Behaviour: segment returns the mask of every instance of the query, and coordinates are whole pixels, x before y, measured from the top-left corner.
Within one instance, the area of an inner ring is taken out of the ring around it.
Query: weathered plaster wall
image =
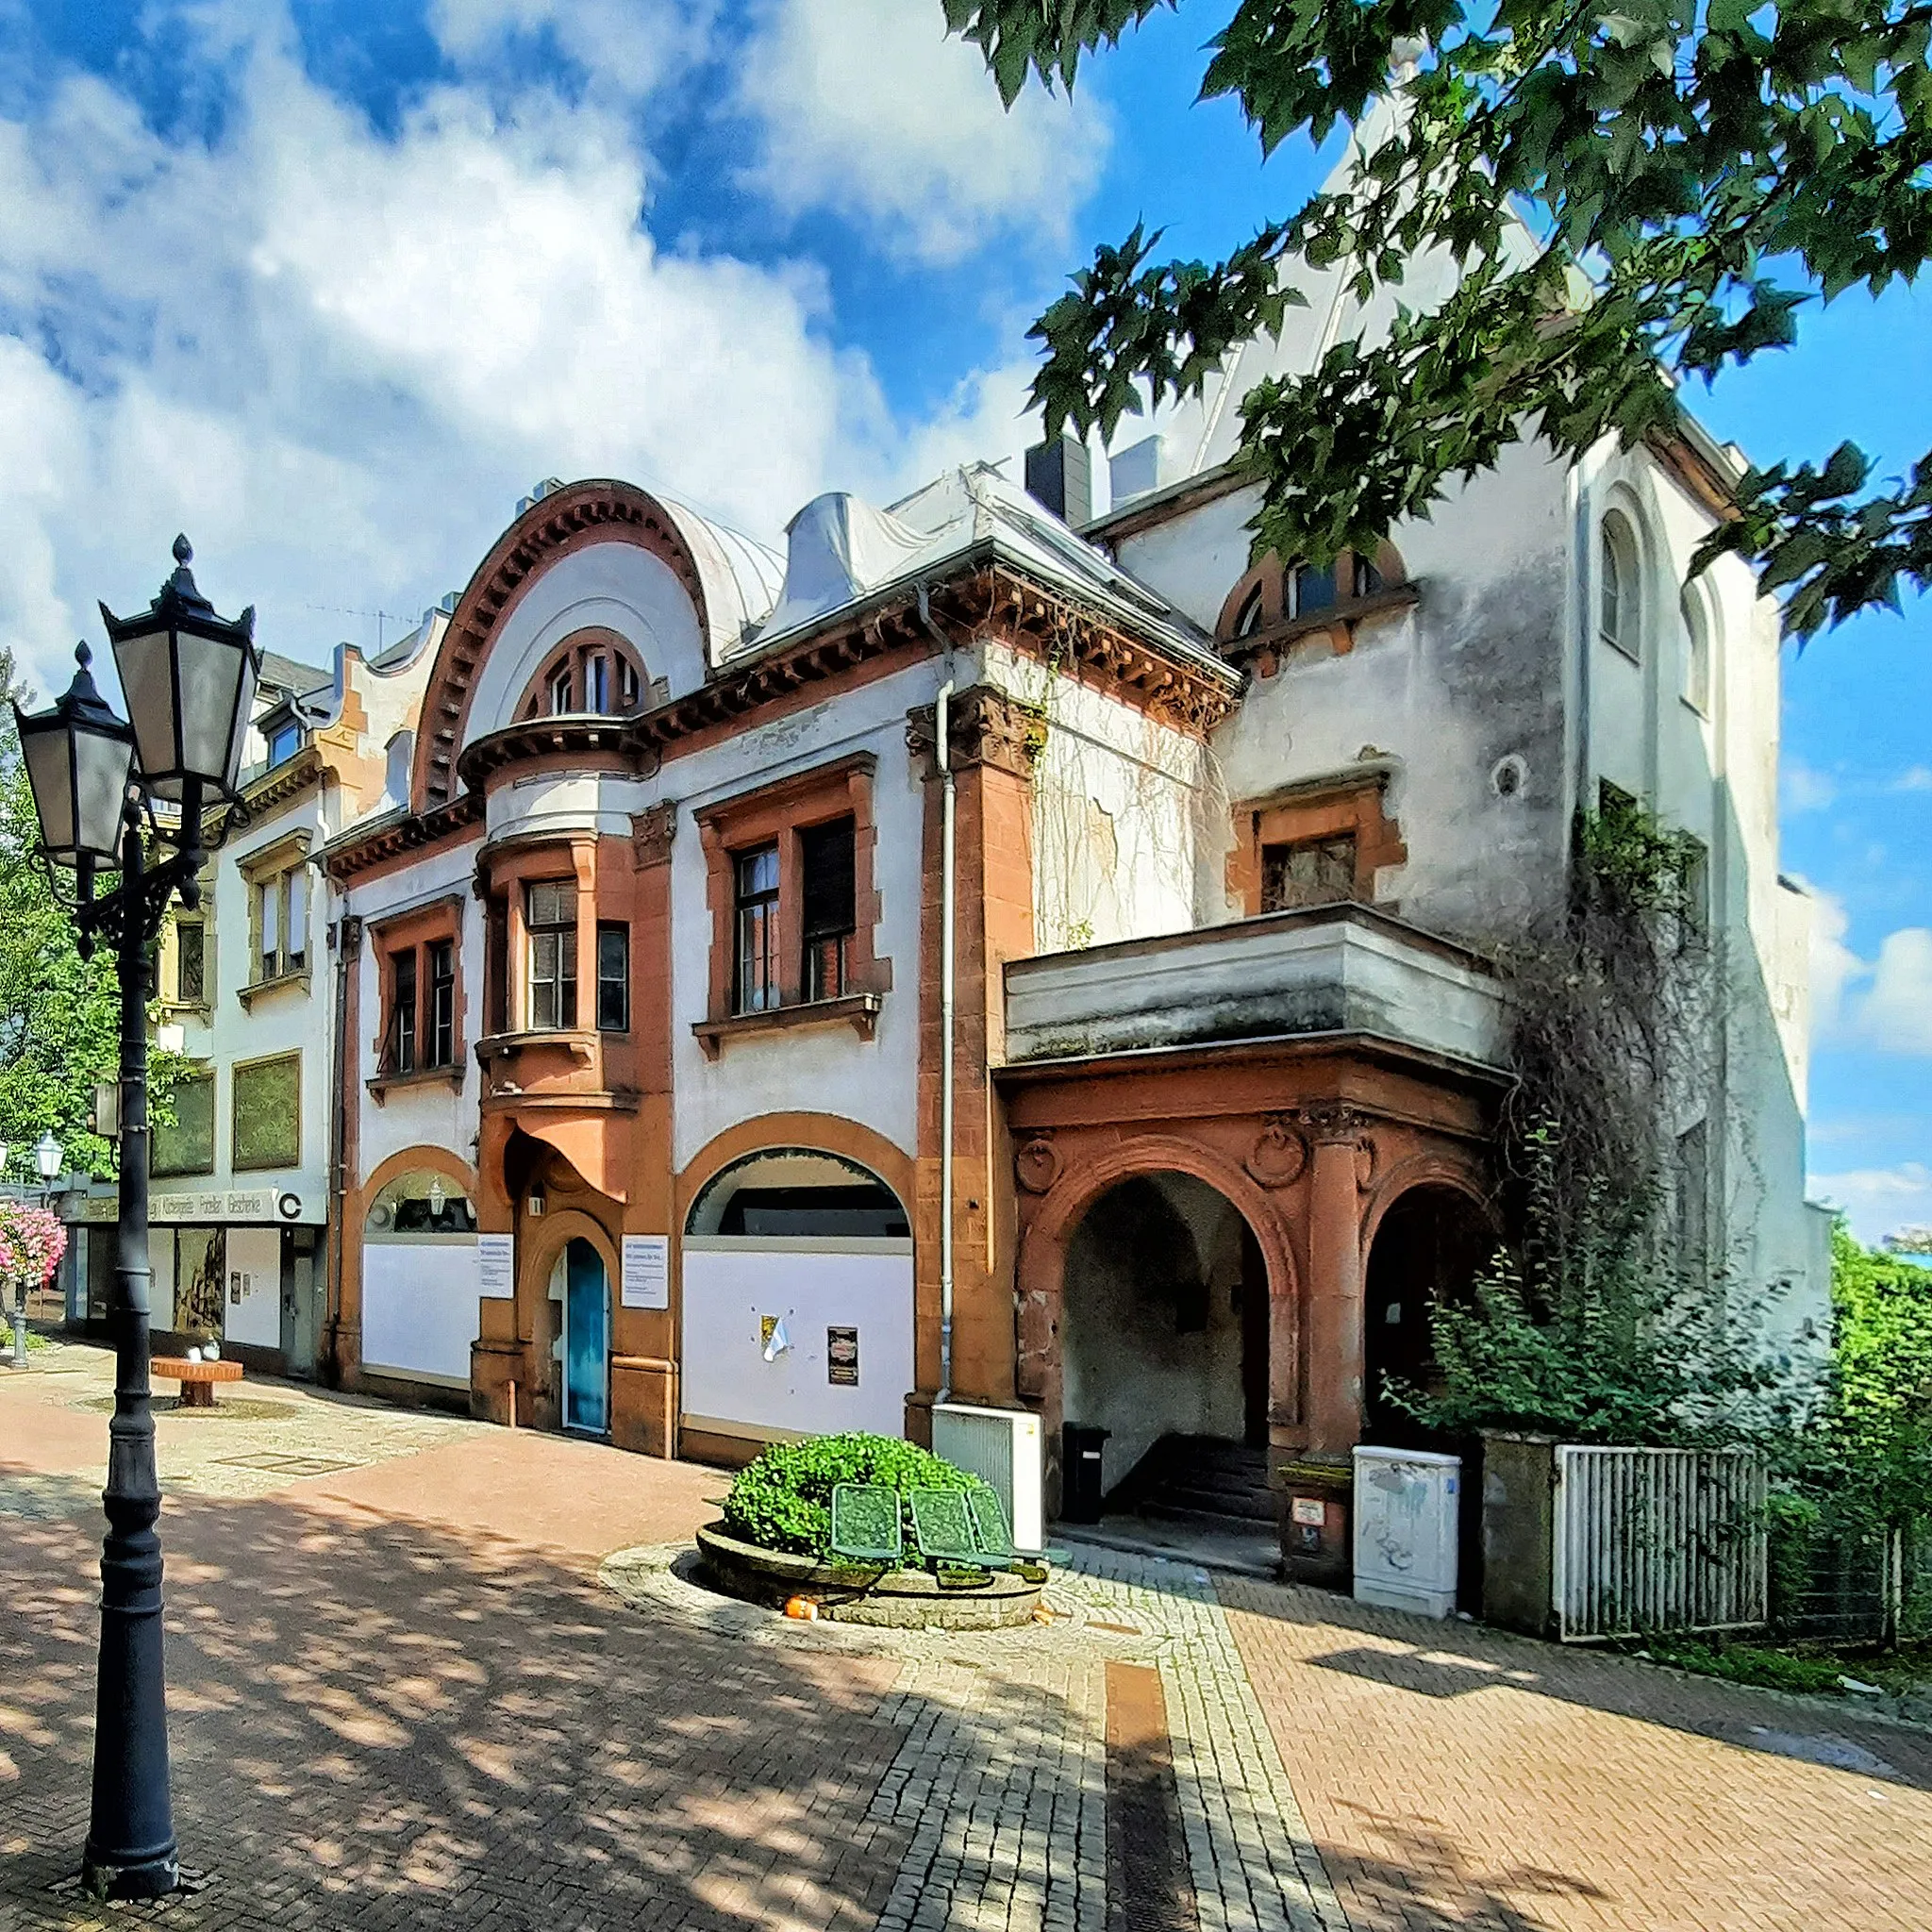
[[[1203,743],[1117,699],[999,646],[987,645],[983,653],[985,680],[1042,710],[1044,737],[1034,769],[1032,842],[1037,944],[1044,953],[1190,929],[1199,922],[1200,854],[1206,844],[1219,851],[1226,811],[1213,757]]]
[[[1316,641],[1294,648],[1272,676],[1257,676],[1239,711],[1213,738],[1226,796],[1237,803],[1378,758],[1393,765],[1383,808],[1399,822],[1409,859],[1377,878],[1377,898],[1422,924],[1474,939],[1512,929],[1560,889],[1567,828],[1562,654],[1569,533],[1562,472],[1536,452],[1523,448],[1507,456],[1496,473],[1458,489],[1430,523],[1402,527],[1393,537],[1421,595],[1415,607],[1361,622],[1345,656]],[[1242,491],[1121,545],[1121,561],[1210,625],[1247,564],[1246,523],[1256,497]],[[1519,782],[1507,793],[1495,781],[1506,758]],[[1224,896],[1214,916],[1235,914]]]

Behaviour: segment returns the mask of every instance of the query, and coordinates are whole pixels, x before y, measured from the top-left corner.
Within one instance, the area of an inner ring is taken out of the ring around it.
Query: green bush
[[[724,1523],[730,1535],[761,1547],[816,1557],[826,1555],[829,1546],[831,1495],[837,1483],[868,1484],[900,1489],[967,1489],[975,1480],[953,1465],[908,1441],[853,1431],[769,1446],[735,1478],[724,1506]]]

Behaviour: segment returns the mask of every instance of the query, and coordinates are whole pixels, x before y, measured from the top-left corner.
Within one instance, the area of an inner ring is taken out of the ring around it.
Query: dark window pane
[[[1333,564],[1318,570],[1308,565],[1297,566],[1291,575],[1293,615],[1301,617],[1333,607],[1337,601],[1337,587]]]
[[[486,1031],[492,1035],[502,1034],[508,1029],[508,909],[503,899],[491,901],[488,914],[486,983],[487,991]]]
[[[413,948],[391,956],[391,1010],[389,1042],[389,1071],[406,1074],[414,1070],[416,1063],[417,1012],[417,960]]]
[[[597,930],[597,1024],[599,1030],[620,1032],[629,1030],[628,988],[629,968],[627,926],[620,924],[602,924]]]
[[[1366,598],[1376,594],[1386,588],[1382,575],[1372,560],[1357,555],[1353,560],[1353,593],[1356,598]]]
[[[205,998],[205,926],[197,922],[183,922],[176,925],[176,999],[185,1004],[200,1003]]]
[[[803,898],[802,916],[804,937],[808,941],[852,932],[855,924],[855,823],[849,818],[805,829],[800,835]]]
[[[741,1011],[759,1011],[774,1008],[781,1002],[777,965],[778,910],[778,856],[775,844],[738,856],[737,864],[735,1009]]]
[[[446,940],[434,942],[429,949],[431,997],[427,1063],[439,1067],[451,1066],[455,1058],[455,942]]]
[[[1356,886],[1356,837],[1353,833],[1324,840],[1263,847],[1263,912],[1335,903],[1354,898]]]

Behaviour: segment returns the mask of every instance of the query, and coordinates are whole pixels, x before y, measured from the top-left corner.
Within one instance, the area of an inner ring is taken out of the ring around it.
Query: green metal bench
[[[844,1562],[862,1567],[891,1570],[900,1568],[905,1553],[900,1492],[894,1488],[874,1485],[840,1484],[834,1487],[831,1502],[830,1553]]]
[[[919,1555],[931,1570],[941,1588],[983,1588],[991,1582],[994,1565],[977,1539],[967,1492],[954,1490],[914,1489],[908,1492]]]
[[[1049,1566],[1064,1567],[1071,1561],[1070,1552],[1050,1546],[1032,1551],[1016,1548],[999,1494],[990,1487],[979,1484],[968,1492],[968,1504],[976,1543],[986,1553],[988,1560],[1013,1569],[1031,1582],[1043,1581]]]

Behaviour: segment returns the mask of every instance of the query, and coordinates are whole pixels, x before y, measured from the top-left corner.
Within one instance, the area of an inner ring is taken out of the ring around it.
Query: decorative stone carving
[[[1377,1158],[1376,1149],[1373,1139],[1365,1135],[1356,1144],[1356,1175],[1358,1190],[1365,1191],[1370,1187],[1375,1172]]]
[[[1037,710],[993,687],[980,684],[949,700],[949,764],[955,772],[977,766],[992,767],[1017,777],[1030,779],[1035,761],[1045,741],[1046,724]],[[908,713],[908,742],[924,778],[937,778],[935,706],[925,706]]]
[[[1296,1109],[1294,1117],[1304,1133],[1318,1144],[1349,1144],[1358,1141],[1366,1124],[1365,1117],[1359,1109],[1341,1102],[1322,1101]]]
[[[1039,1195],[1049,1191],[1058,1177],[1061,1168],[1060,1157],[1049,1139],[1037,1135],[1022,1146],[1015,1157],[1016,1178],[1023,1190]]]
[[[1292,1184],[1302,1174],[1307,1159],[1307,1143],[1282,1117],[1274,1117],[1268,1122],[1258,1136],[1245,1162],[1248,1173],[1264,1187],[1274,1188]]]
[[[677,807],[675,801],[664,801],[632,816],[631,823],[635,861],[640,868],[668,862],[677,820]]]

